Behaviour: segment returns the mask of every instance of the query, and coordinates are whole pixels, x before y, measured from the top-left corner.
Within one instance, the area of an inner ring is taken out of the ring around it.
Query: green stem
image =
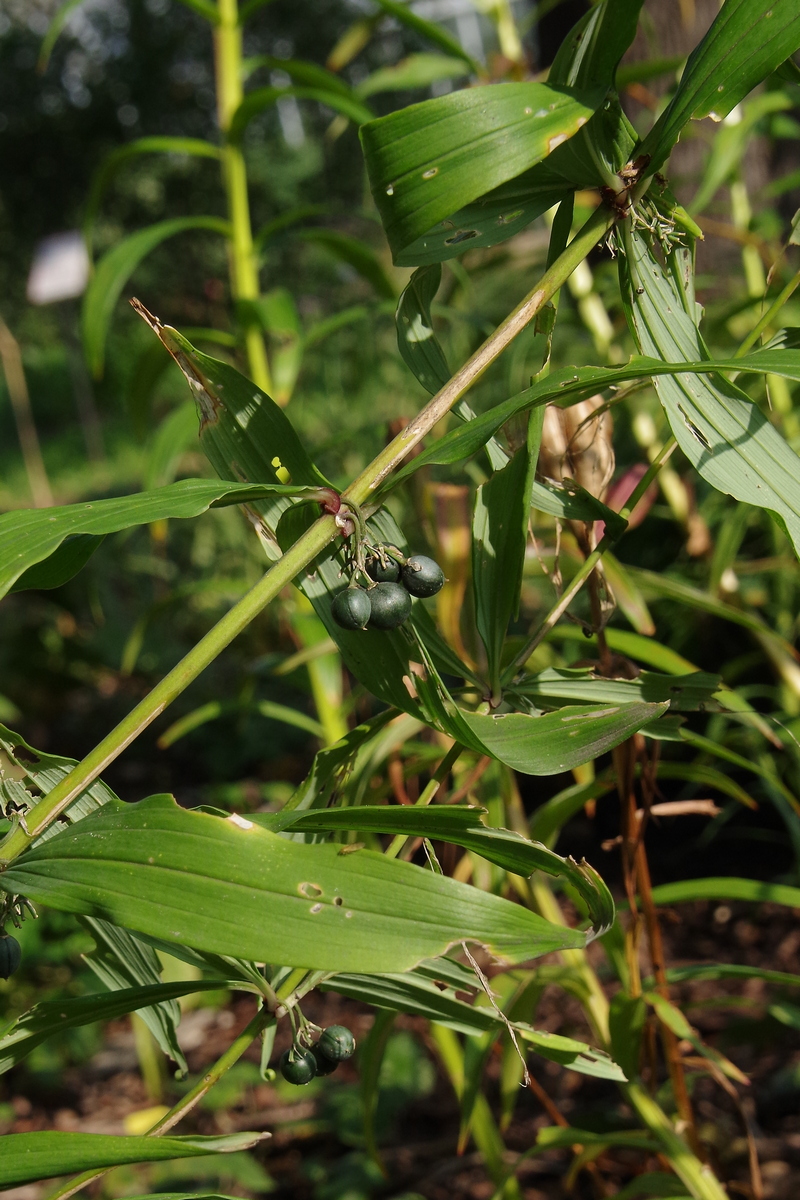
[[[148,1132],[148,1136],[158,1136],[172,1129],[206,1094],[229,1068],[233,1066],[255,1039],[274,1018],[271,1009],[265,1006],[260,1008],[246,1027],[226,1051],[189,1092],[178,1101]],[[111,1168],[99,1171],[87,1171],[64,1184],[49,1196],[47,1200],[66,1200],[91,1182],[106,1175]]]
[[[101,742],[80,764],[26,814],[0,845],[0,869],[22,853],[40,833],[200,674],[288,583],[304,570],[335,536],[338,529],[332,516],[326,516],[317,521],[238,603]],[[410,449],[426,435],[530,321],[613,224],[613,214],[601,207],[592,216],[532,291],[418,415],[372,462],[349,488],[345,499],[362,505],[389,474],[400,465]]]
[[[528,640],[506,668],[502,677],[502,682],[505,686],[524,665],[534,651],[564,613],[575,596],[592,573],[605,552],[619,539],[606,532],[598,545],[587,557],[565,591],[550,611],[538,629]],[[619,515],[627,521],[666,461],[676,448],[678,442],[671,436],[661,449],[621,510]]]
[[[780,293],[753,329],[747,336],[734,354],[735,358],[743,357],[757,341],[776,315],[800,284],[800,271],[798,271]]]
[[[180,694],[263,609],[331,541],[337,530],[332,516],[324,516],[318,520],[262,578],[91,752],[54,788],[33,807],[0,845],[0,865],[5,866],[23,852],[64,809]]]
[[[465,748],[456,741],[441,761],[435,772],[416,802],[414,806],[423,807],[431,803],[455,762]],[[386,857],[397,858],[410,838],[406,835],[396,835],[391,843],[384,853]]]
[[[364,504],[414,446],[419,443],[539,312],[566,281],[578,265],[611,228],[615,220],[613,213],[602,204],[593,213],[565,250],[545,273],[535,287],[422,410],[373,461],[343,493],[343,498]]]
[[[222,153],[222,170],[231,229],[230,258],[231,283],[234,299],[240,301],[255,301],[260,295],[257,259],[253,243],[245,162],[241,147],[230,142],[227,137],[232,119],[243,98],[242,73],[242,36],[237,0],[219,0],[219,21],[214,30],[215,61],[218,119],[223,140]],[[246,316],[245,342],[251,375],[255,383],[264,391],[271,394],[271,377],[263,337],[258,327]]]
[[[670,1165],[695,1200],[728,1200],[727,1194],[708,1166],[697,1158],[659,1105],[636,1080],[619,1085],[624,1095],[643,1123],[659,1142]],[[585,989],[584,1008],[595,1035],[601,1046],[608,1049],[610,1044],[609,1021],[609,1004],[595,972],[589,963],[585,951],[580,949],[561,951],[562,960],[575,969]],[[549,884],[545,881],[534,879],[531,883],[531,892],[534,905],[543,917],[555,924],[565,924],[563,914]]]

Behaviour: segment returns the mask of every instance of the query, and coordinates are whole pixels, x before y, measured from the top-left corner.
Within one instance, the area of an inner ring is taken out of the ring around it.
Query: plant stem
[[[158,1136],[169,1131],[195,1106],[228,1069],[234,1065],[254,1040],[274,1018],[272,1011],[266,1006],[260,1008],[244,1030],[190,1091],[177,1102],[148,1132],[147,1136]],[[106,1175],[111,1168],[99,1171],[89,1171],[75,1177],[49,1196],[46,1200],[66,1200],[91,1182]]]
[[[729,1200],[725,1190],[709,1168],[699,1160],[656,1101],[646,1091],[638,1081],[619,1084],[623,1094],[645,1125],[659,1142],[670,1165],[695,1200]],[[560,952],[561,959],[576,970],[587,993],[583,1006],[596,1038],[602,1047],[608,1048],[610,1040],[609,1029],[609,1005],[595,972],[590,965],[585,950],[572,949]],[[543,917],[555,924],[564,924],[564,918],[559,905],[547,881],[534,879],[530,886],[535,906]]]
[[[266,606],[289,583],[331,542],[338,531],[332,516],[321,517],[262,578],[155,687],[53,790],[38,802],[0,844],[0,869],[8,865],[171,703]],[[401,464],[410,449],[425,436],[530,321],[615,221],[612,213],[602,207],[595,211],[581,230],[532,291],[420,413],[372,462],[344,494],[346,499],[362,504],[386,477]]]
[[[0,317],[0,359],[14,416],[24,463],[34,507],[39,508],[52,506],[54,501],[42,456],[37,432],[33,417],[19,345],[4,321]]]
[[[616,217],[602,204],[593,213],[565,250],[545,273],[537,284],[417,416],[411,421],[356,479],[343,494],[345,498],[364,504],[390,473],[397,468],[410,450],[422,440],[547,303],[614,223]]]
[[[773,319],[800,284],[800,271],[798,271],[780,293],[760,319],[754,328],[747,336],[736,351],[733,357],[738,358],[742,357],[750,350]]]
[[[33,807],[0,845],[0,866],[4,867],[24,851],[37,836],[179,695],[263,609],[332,539],[337,530],[332,515],[320,518],[262,578],[188,653],[108,735],[54,788]]]
[[[214,30],[214,39],[218,121],[223,140],[222,151],[222,170],[231,229],[230,258],[231,287],[234,299],[240,301],[255,301],[260,295],[257,257],[254,251],[248,195],[246,167],[241,147],[229,141],[227,136],[233,116],[243,99],[242,72],[242,31],[239,21],[238,0],[219,0],[219,21]],[[271,377],[262,334],[249,315],[245,314],[245,341],[252,380],[263,390],[271,395]]]
[[[464,748],[461,744],[455,742],[440,763],[429,782],[415,803],[415,807],[422,807],[430,804]],[[384,852],[386,857],[397,858],[409,840],[407,835],[397,834]]]
[[[586,581],[592,574],[601,557],[618,539],[606,532],[597,547],[587,557],[565,591],[547,615],[538,629],[528,640],[503,672],[502,683],[507,684],[524,665],[533,652],[557,622]],[[678,442],[671,436],[661,449],[619,513],[624,519],[628,519],[666,461],[676,448]]]

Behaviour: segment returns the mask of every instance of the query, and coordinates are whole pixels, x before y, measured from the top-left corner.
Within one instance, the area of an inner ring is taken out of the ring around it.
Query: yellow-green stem
[[[222,171],[231,228],[230,265],[232,294],[236,301],[255,301],[260,293],[257,256],[254,249],[248,196],[246,166],[241,146],[227,140],[232,119],[243,98],[242,73],[242,32],[239,20],[237,0],[219,0],[219,21],[214,30],[215,62],[218,118],[222,140]],[[259,387],[271,395],[271,377],[263,337],[257,325],[247,321],[245,340],[251,376]]]

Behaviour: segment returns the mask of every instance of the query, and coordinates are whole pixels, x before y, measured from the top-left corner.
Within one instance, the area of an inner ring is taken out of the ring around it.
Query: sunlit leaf
[[[406,265],[426,260],[408,256],[409,247],[430,230],[488,192],[521,174],[574,134],[588,120],[601,96],[533,83],[508,83],[463,90],[413,105],[362,126],[361,135],[372,190],[396,262]],[[462,250],[478,232],[453,225],[446,242]]]
[[[690,55],[675,93],[638,150],[649,157],[648,173],[657,170],[663,164],[688,120],[712,115],[718,119],[725,117],[754,87],[768,76],[800,47],[800,12],[794,0],[725,0],[709,30]]]
[[[342,854],[338,845],[304,845],[281,837],[240,818],[223,819],[182,809],[169,798],[154,797],[136,804],[109,806],[21,856],[2,875],[3,887],[62,910],[89,914],[146,934],[213,953],[324,970],[374,973],[403,971],[465,939],[483,944],[493,953],[510,961],[521,961],[564,947],[585,945],[584,933],[551,924],[520,906],[432,872],[365,850]]]

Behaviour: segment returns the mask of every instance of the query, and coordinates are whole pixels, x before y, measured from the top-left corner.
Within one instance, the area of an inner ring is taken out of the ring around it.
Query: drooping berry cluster
[[[336,1070],[340,1063],[352,1057],[356,1047],[354,1036],[346,1027],[335,1025],[326,1028],[313,1046],[306,1048],[295,1043],[283,1053],[279,1061],[279,1068],[284,1078],[289,1082],[296,1085],[307,1085],[315,1076],[325,1076]]]
[[[424,555],[414,555],[406,559],[394,548],[380,546],[370,549],[369,555],[364,561],[363,570],[355,572],[349,586],[334,598],[331,608],[333,618],[341,627],[351,630],[369,628],[381,630],[395,629],[404,623],[411,613],[412,597],[429,597],[434,595],[444,586],[445,578],[441,568],[433,559]],[[366,587],[359,586],[357,579],[359,573],[366,576],[368,583]]]

